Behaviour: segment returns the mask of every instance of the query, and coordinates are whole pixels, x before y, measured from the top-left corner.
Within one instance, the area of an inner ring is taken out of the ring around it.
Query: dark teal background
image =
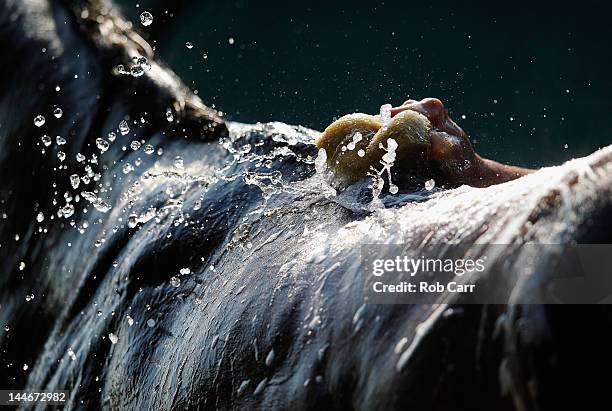
[[[428,3],[407,1],[199,1],[123,1],[120,6],[138,29],[156,48],[157,53],[207,102],[226,112],[229,119],[249,122],[278,120],[321,130],[337,116],[353,111],[376,112],[382,103],[398,104],[407,98],[438,97],[445,102],[454,119],[472,136],[479,153],[499,160],[532,167],[555,164],[573,157],[585,155],[612,142],[611,110],[612,10],[605,2],[559,2],[547,4],[511,2],[468,3],[448,0]],[[154,14],[154,23],[148,27],[141,26],[138,16],[144,9]],[[184,46],[187,40],[195,44],[191,51]],[[235,44],[229,45],[229,37],[235,38]]]

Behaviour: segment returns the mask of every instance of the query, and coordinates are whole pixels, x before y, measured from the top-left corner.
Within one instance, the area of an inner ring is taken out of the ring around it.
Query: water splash
[[[87,191],[82,191],[81,193],[82,197],[86,199],[86,200],[93,205],[95,209],[103,213],[107,212],[111,209],[111,205],[106,202],[96,195],[95,193]]]
[[[386,129],[391,121],[391,113],[392,105],[390,104],[385,104],[380,106],[380,118],[383,130],[384,129]]]

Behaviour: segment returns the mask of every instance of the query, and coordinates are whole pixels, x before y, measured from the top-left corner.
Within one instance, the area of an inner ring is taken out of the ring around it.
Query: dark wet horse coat
[[[155,61],[146,75],[137,78],[112,72],[120,62],[129,69],[132,55],[150,57],[150,49],[112,10],[99,3],[4,0],[0,10],[0,388],[69,389],[72,409],[292,408],[297,409],[602,409],[607,404],[612,320],[608,306],[544,306],[516,304],[529,298],[530,287],[518,290],[508,306],[459,306],[461,299],[437,306],[363,306],[358,263],[360,242],[404,242],[417,249],[425,242],[500,243],[519,245],[524,242],[609,242],[611,225],[610,191],[612,154],[608,148],[584,160],[489,189],[462,188],[440,192],[424,201],[370,213],[356,212],[337,199],[322,195],[314,174],[312,132],[279,124],[252,126],[231,125],[230,139],[224,122],[192,96],[172,73]],[[164,149],[163,156],[125,149],[133,139]],[[92,191],[113,208],[100,213],[80,192]],[[102,155],[95,141],[114,130],[118,137]],[[92,177],[74,190],[68,177],[75,173]],[[75,215],[61,217],[56,213],[68,203],[75,208]],[[130,133],[123,137],[116,126],[127,117]],[[38,113],[47,120],[40,129],[32,123]],[[60,120],[51,115],[55,105],[65,111]],[[55,140],[49,147],[41,143],[43,133]],[[173,165],[176,155],[183,157],[184,169]],[[68,140],[64,146],[55,144],[56,134]],[[63,162],[57,158],[59,149],[67,155]],[[84,163],[76,160],[77,152],[86,156]],[[171,108],[172,121],[166,120],[166,108]]]

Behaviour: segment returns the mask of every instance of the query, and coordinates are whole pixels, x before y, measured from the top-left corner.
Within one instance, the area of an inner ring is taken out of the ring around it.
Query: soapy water
[[[82,233],[89,228],[77,221],[82,213],[97,212],[110,215],[117,220],[117,226],[126,225],[132,229],[152,221],[160,222],[167,218],[173,218],[176,224],[188,224],[191,214],[200,209],[206,192],[217,184],[240,182],[259,191],[260,199],[244,220],[274,214],[278,209],[300,198],[308,198],[310,203],[333,202],[357,214],[366,214],[385,207],[400,207],[410,202],[422,201],[436,191],[423,190],[401,193],[392,180],[392,168],[396,159],[397,141],[390,139],[380,146],[385,152],[378,167],[372,167],[368,177],[357,183],[339,190],[332,183],[334,176],[327,166],[327,156],[324,148],[317,152],[313,143],[320,133],[300,126],[296,127],[277,122],[251,125],[239,123],[228,123],[229,135],[214,144],[226,155],[215,165],[185,159],[181,156],[164,156],[163,146],[133,137],[145,123],[145,119],[133,120],[122,119],[115,129],[108,132],[106,138],[98,137],[95,142],[96,151],[88,156],[78,153],[75,161],[68,159],[68,185],[74,192],[66,191],[61,199],[54,200],[56,211],[49,219],[59,218],[70,221],[70,225]],[[158,185],[168,185],[162,196],[157,196],[155,206],[142,201]],[[364,137],[356,132],[346,148],[352,151]],[[187,209],[185,200],[198,190],[202,192],[198,200]],[[129,181],[118,201],[113,199],[113,193],[125,183],[121,180]],[[109,163],[117,164],[118,172],[110,174],[106,171]],[[174,121],[172,110],[168,108],[165,114],[167,122]],[[119,145],[124,157],[118,163],[116,158]],[[57,154],[61,163],[66,159],[66,155],[61,151]],[[46,147],[52,143],[44,135],[42,141]],[[97,239],[99,245],[111,232]],[[67,144],[58,137],[57,146]],[[43,128],[44,124],[38,117],[35,121]],[[383,194],[387,178],[388,194]]]

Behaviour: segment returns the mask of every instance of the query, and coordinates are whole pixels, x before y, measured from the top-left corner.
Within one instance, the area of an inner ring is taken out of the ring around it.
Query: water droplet
[[[66,140],[62,137],[60,136],[56,136],[56,144],[61,146],[62,145],[66,144]]]
[[[131,149],[135,151],[139,149],[141,147],[141,143],[138,141],[135,140],[131,142],[130,147]]]
[[[57,156],[61,163],[62,162],[65,160],[66,156],[66,154],[62,151],[58,151]]]
[[[77,153],[76,158],[77,161],[79,162],[83,162],[86,158],[83,154],[79,153]]]
[[[392,194],[397,194],[399,190],[397,185],[393,184],[390,184],[389,188],[389,192]]]
[[[134,214],[133,214],[128,217],[128,227],[130,228],[134,228],[137,226],[138,222],[138,216]]]
[[[74,213],[75,211],[74,206],[70,204],[66,204],[64,207],[60,208],[60,210],[58,212],[58,216],[62,217],[67,218],[71,217]]]
[[[149,155],[153,154],[154,152],[154,147],[150,144],[146,144],[144,148],[144,152]]]
[[[148,319],[147,321],[147,325],[149,328],[153,328],[154,327],[156,323],[154,319]]]
[[[150,12],[146,11],[145,11],[140,14],[140,20],[142,25],[144,26],[148,26],[152,24],[153,20],[153,16]]]
[[[37,115],[34,119],[34,122],[35,126],[40,127],[42,127],[45,123],[45,117],[41,115]]]
[[[119,124],[119,130],[122,135],[124,135],[128,134],[130,130],[129,127],[129,126],[126,120],[122,120]]]
[[[69,357],[72,361],[76,361],[76,355],[72,348],[70,346],[67,351],[67,353]]]
[[[188,268],[181,268],[179,271],[180,275],[189,275],[191,272],[192,271]]]
[[[71,186],[75,189],[77,189],[78,188],[80,183],[80,179],[78,175],[77,174],[73,174],[70,176],[70,180]]]
[[[41,212],[38,213],[36,218],[37,222],[42,223],[40,222],[44,221],[44,214]]]
[[[111,142],[115,141],[116,137],[116,133],[112,131],[108,133],[107,137],[110,142]]]
[[[203,53],[203,59],[207,59],[208,58],[208,54],[207,53]]]
[[[47,135],[43,135],[41,138],[43,145],[47,147],[51,145],[52,141],[52,139]]]
[[[26,266],[25,262],[21,261],[23,262],[20,262],[19,267],[19,271],[23,271],[24,270]]]
[[[118,340],[118,338],[115,334],[111,333],[108,334],[109,340],[110,340],[112,344],[117,344]]]
[[[184,167],[184,162],[182,157],[180,156],[176,156],[174,162],[174,166],[179,169],[183,169]]]
[[[130,163],[126,163],[122,168],[122,172],[125,174],[128,174],[134,170],[134,168]]]
[[[109,142],[101,138],[97,138],[96,141],[96,145],[102,154],[103,153],[107,151],[109,147]]]
[[[174,287],[179,287],[180,285],[180,279],[178,277],[174,276],[170,278],[170,284]]]
[[[53,111],[53,115],[57,118],[61,118],[63,114],[63,110],[60,108],[58,107]]]
[[[193,44],[190,42],[186,42],[185,45],[188,48],[186,49],[191,49],[193,48]]]
[[[129,315],[126,315],[127,321],[129,326],[133,326],[134,322],[133,318]]]
[[[431,191],[435,186],[435,181],[434,179],[430,179],[425,182],[425,188],[427,191]]]
[[[564,147],[566,149],[568,149],[568,144],[565,144]]]
[[[174,119],[173,114],[171,108],[167,108],[166,111],[166,118],[168,122],[172,122]]]
[[[28,302],[32,301],[35,297],[34,294],[28,294],[25,296],[25,300]]]
[[[228,39],[228,43],[231,45],[233,45],[235,43],[235,39],[233,37],[229,37]]]
[[[22,371],[27,371],[29,367],[28,366],[27,364],[24,364],[22,369],[24,370]]]

